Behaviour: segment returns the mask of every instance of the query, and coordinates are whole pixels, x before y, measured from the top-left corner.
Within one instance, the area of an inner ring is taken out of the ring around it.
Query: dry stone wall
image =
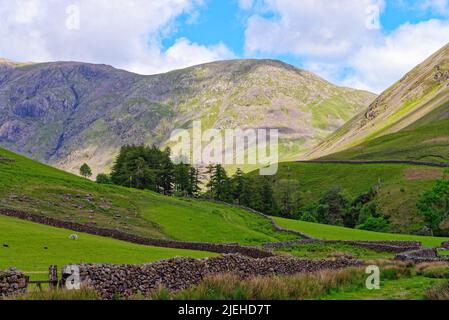
[[[261,259],[255,259],[235,254],[203,259],[181,258],[176,258],[143,265],[120,265],[98,264],[85,264],[79,265],[81,284],[93,288],[105,299],[111,299],[115,296],[127,297],[139,293],[147,295],[157,288],[164,287],[171,291],[175,291],[185,289],[197,284],[207,275],[226,273],[236,274],[239,278],[244,279],[256,276],[279,275],[290,275],[303,272],[313,272],[325,269],[337,269],[363,265],[360,261],[344,259],[334,260],[306,260],[283,256],[278,256]]]
[[[6,271],[0,271],[0,297],[5,296],[9,296],[21,294],[25,293],[27,289],[27,285],[28,279],[26,275],[20,272],[13,268]]]
[[[395,259],[399,260],[408,261],[412,261],[416,263],[431,262],[444,261],[448,261],[449,263],[449,257],[446,257],[438,255],[438,252],[436,248],[424,248],[422,249],[404,252],[397,255],[396,255]]]

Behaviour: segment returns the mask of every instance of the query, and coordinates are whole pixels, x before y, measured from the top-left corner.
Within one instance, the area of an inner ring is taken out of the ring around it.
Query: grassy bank
[[[324,225],[320,224],[274,217],[273,219],[281,226],[285,228],[298,231],[313,237],[325,240],[350,240],[373,241],[420,241],[426,246],[433,247],[440,246],[443,241],[448,241],[449,238],[420,236],[401,234],[381,233],[335,226],[329,225]]]

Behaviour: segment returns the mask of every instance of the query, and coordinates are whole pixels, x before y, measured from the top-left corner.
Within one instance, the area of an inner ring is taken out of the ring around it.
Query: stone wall
[[[423,249],[410,251],[401,253],[397,255],[396,255],[395,259],[399,260],[408,261],[412,261],[416,263],[431,262],[444,261],[448,261],[449,263],[449,257],[446,257],[438,255],[438,252],[436,248],[425,248]]]
[[[314,243],[321,244],[344,244],[366,248],[376,251],[380,252],[384,252],[399,253],[413,250],[417,250],[423,247],[420,242],[408,241],[357,241],[335,240],[293,240],[293,241],[270,243],[263,244],[265,248],[270,249],[284,247],[288,246],[303,245]]]
[[[445,163],[438,163],[425,161],[407,160],[311,160],[307,161],[295,161],[301,163],[307,163],[330,164],[351,164],[355,165],[360,164],[406,164],[420,166],[440,167],[443,168],[449,167],[449,164]]]
[[[147,238],[126,233],[118,230],[102,228],[84,224],[75,223],[18,211],[5,209],[0,209],[0,214],[17,218],[42,224],[95,235],[112,238],[137,244],[172,248],[194,250],[213,252],[226,254],[237,253],[255,258],[261,258],[273,256],[273,253],[257,247],[243,246],[236,244],[222,244],[210,243],[190,242],[161,239]]]
[[[313,272],[326,269],[337,269],[362,265],[361,261],[343,259],[335,260],[306,260],[283,256],[279,256],[261,259],[254,259],[240,255],[226,255],[206,259],[176,258],[143,265],[120,265],[98,264],[83,264],[79,266],[81,281],[82,285],[94,288],[104,299],[110,299],[117,295],[124,297],[139,293],[146,295],[158,287],[164,287],[172,291],[182,290],[197,284],[207,275],[222,273],[233,273],[244,279],[256,276],[279,275],[290,275],[303,272]]]
[[[0,296],[8,296],[25,293],[27,289],[27,284],[28,280],[27,276],[13,268],[6,271],[0,271]]]

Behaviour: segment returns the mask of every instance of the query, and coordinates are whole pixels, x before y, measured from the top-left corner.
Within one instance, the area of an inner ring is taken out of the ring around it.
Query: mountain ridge
[[[178,128],[188,128],[193,120],[201,120],[204,128],[256,128],[277,127],[281,129],[281,159],[295,157],[344,123],[368,104],[376,95],[367,92],[336,86],[314,74],[277,60],[228,60],[209,63],[156,75],[145,76],[114,68],[110,66],[67,61],[8,66],[0,69],[0,145],[12,150],[75,173],[83,162],[89,162],[95,174],[108,170],[120,146],[131,143],[165,145],[171,131]]]

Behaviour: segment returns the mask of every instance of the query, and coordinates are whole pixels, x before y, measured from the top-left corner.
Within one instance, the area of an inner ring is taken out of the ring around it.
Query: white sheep
[[[69,238],[72,240],[78,240],[78,235],[74,234],[72,234],[72,236],[71,234]]]

